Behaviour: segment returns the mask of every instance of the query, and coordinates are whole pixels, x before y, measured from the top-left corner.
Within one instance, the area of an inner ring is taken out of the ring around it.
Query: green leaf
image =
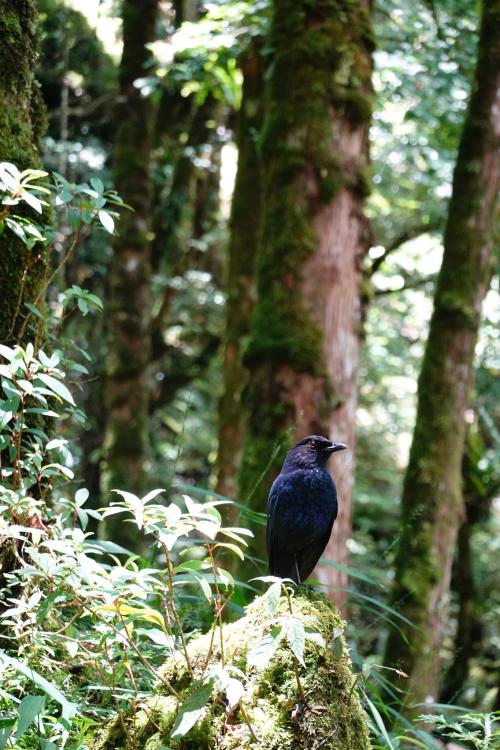
[[[277,581],[271,585],[263,596],[267,609],[270,615],[274,616],[278,608],[279,603],[281,596],[281,581]]]
[[[22,662],[16,659],[6,655],[3,651],[0,651],[0,660],[12,667],[33,682],[51,698],[60,704],[62,709],[62,718],[69,721],[77,714],[77,706],[67,700],[58,688],[52,683],[47,680],[30,667]]]
[[[14,724],[14,720],[10,720],[8,724],[0,727],[0,750],[4,750],[11,735],[11,728]]]
[[[283,637],[284,633],[282,626],[279,625],[272,628],[270,632],[264,636],[252,646],[248,654],[247,662],[250,667],[254,667],[259,671],[264,670],[274,655]]]
[[[6,412],[1,412],[0,417],[0,430],[4,428],[12,419],[14,414],[10,411],[4,411]]]
[[[224,548],[229,550],[233,552],[235,554],[243,561],[244,559],[244,555],[242,551],[237,545],[229,543],[219,543],[214,546],[214,549],[220,548]]]
[[[376,725],[385,741],[387,742],[387,745],[390,750],[394,750],[394,746],[388,734],[381,716],[379,711],[365,694],[365,700],[369,708],[374,720]]]
[[[11,361],[15,358],[16,350],[12,348],[2,344],[0,344],[0,355],[2,356],[9,361]]]
[[[52,376],[42,373],[37,373],[36,378],[41,381],[54,393],[64,400],[72,405],[76,405],[72,395],[66,386],[61,382]]]
[[[35,306],[29,303],[25,302],[24,305],[32,314],[41,319],[45,318],[44,317],[44,316],[40,310]]]
[[[104,191],[104,187],[103,183],[100,178],[95,177],[91,177],[89,181],[93,189],[98,193],[102,194]]]
[[[229,588],[234,587],[235,583],[234,579],[231,573],[220,567],[218,567],[217,572],[221,579],[223,584]]]
[[[171,733],[171,739],[177,739],[185,736],[194,725],[203,712],[204,709],[213,693],[214,684],[214,680],[212,679],[205,683],[201,683],[198,679],[193,683],[191,690],[187,697],[181,705],[178,711]]]
[[[311,628],[307,627],[305,629],[305,638],[310,641],[322,648],[325,648],[326,645],[323,636],[317,631]]]
[[[228,681],[225,691],[226,697],[228,701],[229,707],[231,709],[235,708],[239,704],[242,697],[244,693],[244,687],[241,681],[231,677]]]
[[[112,216],[105,210],[101,209],[98,213],[99,218],[101,223],[105,230],[111,234],[115,233],[114,232],[114,220]]]
[[[189,571],[197,571],[205,569],[210,566],[204,561],[202,560],[189,560],[179,564],[179,565],[174,568],[174,573]]]
[[[35,180],[43,178],[48,176],[48,172],[41,170],[33,169],[29,168],[24,170],[20,173],[19,178],[21,180],[25,183]]]
[[[15,735],[16,739],[19,739],[29,727],[37,715],[43,710],[45,703],[45,696],[33,696],[29,695],[24,697],[19,704],[18,711],[19,716]]]
[[[56,591],[50,594],[42,600],[36,609],[36,620],[38,624],[42,623],[55,602],[60,596],[60,592]]]
[[[234,540],[241,545],[248,546],[246,541],[241,535],[237,533],[232,529],[222,527],[219,529],[219,533],[228,537]]]
[[[23,191],[21,195],[22,199],[31,207],[36,211],[41,214],[43,210],[42,207],[43,203],[31,193],[27,191]]]
[[[83,505],[87,500],[90,494],[88,489],[86,488],[80,488],[76,491],[75,496],[75,502],[79,507]]]
[[[137,632],[144,635],[150,639],[155,644],[163,646],[169,650],[169,652],[173,652],[175,649],[175,639],[171,636],[166,633],[162,630],[155,628],[140,628]]]
[[[320,562],[322,564],[345,573],[350,577],[366,582],[367,584],[375,586],[383,590],[386,588],[381,583],[370,577],[348,566],[346,566],[323,557],[322,556]]]
[[[281,620],[287,642],[299,663],[305,666],[304,658],[305,638],[305,632],[303,623],[296,618],[286,614]]]
[[[212,592],[210,586],[204,577],[193,574],[200,586],[204,595],[209,603],[211,602]]]
[[[396,610],[388,605],[384,602],[347,587],[338,587],[338,590],[343,591],[350,594],[354,599],[358,599],[362,601],[368,601],[378,608],[390,613],[394,617],[403,621],[414,629],[416,628],[415,624]]]

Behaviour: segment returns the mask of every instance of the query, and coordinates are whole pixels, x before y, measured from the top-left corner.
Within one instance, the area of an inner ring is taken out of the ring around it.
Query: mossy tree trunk
[[[147,65],[151,60],[151,51],[145,46],[155,40],[158,0],[123,0],[123,50],[120,68],[120,96],[117,109],[117,128],[113,159],[114,185],[124,201],[132,206],[133,212],[123,211],[115,243],[110,275],[110,294],[108,310],[108,351],[106,397],[105,462],[103,477],[103,502],[110,502],[110,489],[123,489],[140,494],[144,488],[144,474],[148,450],[148,369],[150,350],[150,220],[152,189],[151,160],[155,119],[155,107],[150,99],[142,95],[135,81],[147,74]],[[134,535],[120,517],[110,516],[106,531],[116,541],[134,545]]]
[[[40,168],[41,164],[38,147],[45,125],[45,112],[38,85],[33,77],[37,54],[37,3],[33,0],[0,0],[0,161],[12,162],[21,170],[29,167]],[[47,261],[46,251],[38,244],[29,252],[24,245],[10,230],[6,229],[0,236],[0,342],[11,345],[17,342],[27,313],[24,303],[36,300],[43,286]]]
[[[226,276],[226,323],[223,347],[223,390],[219,405],[219,424],[218,477],[217,492],[234,499],[237,493],[237,477],[240,463],[243,435],[242,395],[248,378],[248,372],[242,361],[244,348],[249,334],[251,312],[255,302],[255,262],[259,237],[261,200],[261,169],[258,151],[258,139],[261,129],[264,109],[263,62],[260,50],[261,44],[254,42],[240,61],[243,77],[243,92],[237,132],[238,166],[231,210],[230,237]]]
[[[246,394],[248,414],[240,479],[240,496],[255,509],[265,510],[268,489],[292,440],[315,432],[349,444],[350,451],[333,462],[341,510],[326,554],[345,564],[351,524],[351,499],[354,468],[356,387],[361,316],[360,301],[361,262],[368,245],[368,226],[361,207],[365,196],[368,155],[367,137],[371,111],[371,58],[372,44],[369,3],[362,0],[274,0],[267,110],[262,136],[263,194],[262,234],[257,261],[257,296],[244,363],[250,372]],[[343,583],[331,568],[319,569],[319,578],[327,584]],[[263,541],[257,552],[264,558]]]
[[[429,335],[418,385],[418,405],[415,429],[402,496],[402,525],[396,561],[396,581],[392,604],[414,624],[413,628],[400,623],[398,629],[391,629],[386,649],[385,662],[387,666],[398,666],[410,676],[403,686],[407,691],[407,705],[437,695],[440,663],[439,652],[445,623],[452,560],[458,527],[464,513],[461,483],[461,468],[465,431],[464,412],[467,406],[473,377],[473,362],[482,304],[492,275],[500,169],[500,0],[484,0],[478,58],[472,95],[459,148],[444,240],[444,255],[437,283]]]
[[[481,584],[474,572],[475,562],[475,553],[474,536],[479,526],[487,522],[490,515],[493,498],[497,495],[500,485],[500,479],[491,472],[491,467],[488,463],[485,471],[482,465],[485,449],[482,437],[479,433],[469,433],[466,443],[462,468],[463,490],[465,505],[465,513],[458,531],[456,550],[451,582],[451,588],[458,601],[457,628],[453,645],[454,649],[453,659],[445,674],[440,694],[440,703],[459,703],[470,668],[472,658],[478,655],[484,648],[484,628],[482,624],[485,604],[481,592]]]

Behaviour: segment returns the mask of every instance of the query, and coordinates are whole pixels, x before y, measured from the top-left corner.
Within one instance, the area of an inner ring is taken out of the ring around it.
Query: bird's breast
[[[286,477],[280,490],[278,498],[280,522],[279,536],[285,535],[287,541],[297,544],[306,545],[322,537],[329,529],[337,511],[337,503],[335,486],[331,477],[326,470],[311,470],[295,472]]]

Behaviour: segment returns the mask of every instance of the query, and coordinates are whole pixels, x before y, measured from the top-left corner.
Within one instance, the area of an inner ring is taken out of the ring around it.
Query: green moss
[[[300,589],[292,600],[293,612],[304,624],[311,625],[312,621],[325,640],[326,649],[307,641],[305,655],[305,668],[301,668],[301,679],[307,703],[295,720],[291,717],[298,702],[297,686],[290,650],[282,646],[263,673],[246,667],[248,649],[270,629],[272,622],[261,597],[248,607],[247,616],[236,622],[224,626],[224,648],[226,664],[236,665],[248,675],[243,702],[258,742],[253,741],[240,710],[235,712],[228,723],[222,698],[212,698],[200,723],[184,738],[176,743],[168,737],[174,720],[175,700],[170,696],[148,698],[137,712],[127,714],[125,730],[117,719],[104,730],[102,737],[95,743],[94,750],[154,750],[162,744],[180,750],[232,750],[238,748],[260,750],[308,750],[320,746],[326,750],[366,750],[370,747],[366,717],[356,692],[346,644],[342,636],[343,654],[339,659],[334,653],[332,646],[336,633],[346,625],[322,594],[307,595]],[[166,662],[160,673],[183,695],[191,681],[182,659],[175,658]],[[203,671],[210,639],[206,634],[191,642],[188,647],[196,677]],[[287,613],[287,604],[282,600],[277,616]],[[221,657],[217,640],[213,660],[217,663]]]

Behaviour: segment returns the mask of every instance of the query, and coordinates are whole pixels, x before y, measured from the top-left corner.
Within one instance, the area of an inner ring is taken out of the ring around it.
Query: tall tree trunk
[[[238,166],[231,210],[230,235],[226,280],[226,326],[223,347],[223,390],[219,405],[219,426],[218,475],[217,492],[231,498],[237,497],[237,478],[241,456],[243,433],[242,395],[248,378],[248,372],[242,361],[243,353],[249,333],[251,313],[255,302],[255,262],[259,236],[261,200],[261,170],[258,149],[258,139],[261,129],[264,109],[263,64],[259,45],[255,41],[241,59],[240,64],[243,74],[243,93],[237,133]]]
[[[264,192],[261,241],[257,261],[257,298],[244,363],[250,373],[247,391],[248,416],[240,480],[240,494],[253,509],[264,510],[268,489],[291,440],[314,432],[348,443],[350,456],[333,461],[339,492],[340,515],[327,554],[344,563],[347,556],[346,542],[350,532],[352,483],[355,449],[354,413],[356,404],[356,380],[359,343],[361,262],[368,243],[367,223],[361,208],[367,190],[368,132],[371,110],[371,62],[372,40],[368,1],[335,0],[275,0],[271,34],[271,58],[267,110],[261,147]],[[334,570],[320,568],[319,575],[324,583],[339,582]],[[258,552],[263,557],[263,539]]]
[[[123,50],[120,71],[120,97],[117,112],[117,130],[113,158],[115,187],[124,200],[133,207],[133,212],[124,211],[118,228],[119,234],[115,242],[110,278],[107,380],[106,393],[105,464],[103,478],[104,501],[108,503],[110,489],[124,489],[141,494],[145,483],[144,473],[148,450],[148,369],[150,349],[150,222],[152,187],[151,160],[155,114],[155,107],[150,99],[143,96],[133,82],[144,75],[152,54],[146,45],[154,41],[158,0],[123,0]],[[134,529],[112,515],[107,521],[106,530],[112,539],[134,545]]]
[[[21,170],[29,167],[38,169],[41,165],[38,147],[45,125],[45,111],[37,83],[34,78],[34,70],[37,54],[37,3],[33,0],[0,0],[0,161],[12,162]],[[29,251],[19,239],[9,230],[5,230],[0,236],[0,342],[11,345],[17,342],[27,311],[23,302],[32,302],[37,298],[44,283],[47,260],[46,251],[39,244]]]
[[[461,468],[465,430],[464,411],[467,407],[473,375],[474,352],[480,320],[482,303],[490,282],[497,213],[497,196],[500,183],[500,0],[484,0],[478,58],[472,95],[459,148],[444,240],[444,254],[435,294],[434,309],[418,387],[418,405],[415,429],[402,496],[402,525],[396,561],[396,582],[392,603],[415,627],[398,622],[399,629],[391,629],[384,662],[389,666],[398,666],[408,674],[406,705],[437,695],[440,665],[439,655],[446,615],[452,558],[458,527],[464,512],[461,487]]]
[[[440,695],[440,703],[455,703],[459,701],[469,672],[471,659],[482,651],[484,632],[482,621],[482,614],[487,605],[481,595],[480,584],[474,577],[474,534],[478,526],[486,522],[490,514],[492,501],[498,491],[500,482],[491,471],[491,467],[488,463],[485,471],[482,465],[485,453],[485,446],[481,434],[470,432],[466,439],[462,469],[462,482],[465,505],[465,514],[458,532],[456,553],[451,582],[451,587],[458,600],[457,629],[454,642],[454,652],[453,659],[445,675]]]

